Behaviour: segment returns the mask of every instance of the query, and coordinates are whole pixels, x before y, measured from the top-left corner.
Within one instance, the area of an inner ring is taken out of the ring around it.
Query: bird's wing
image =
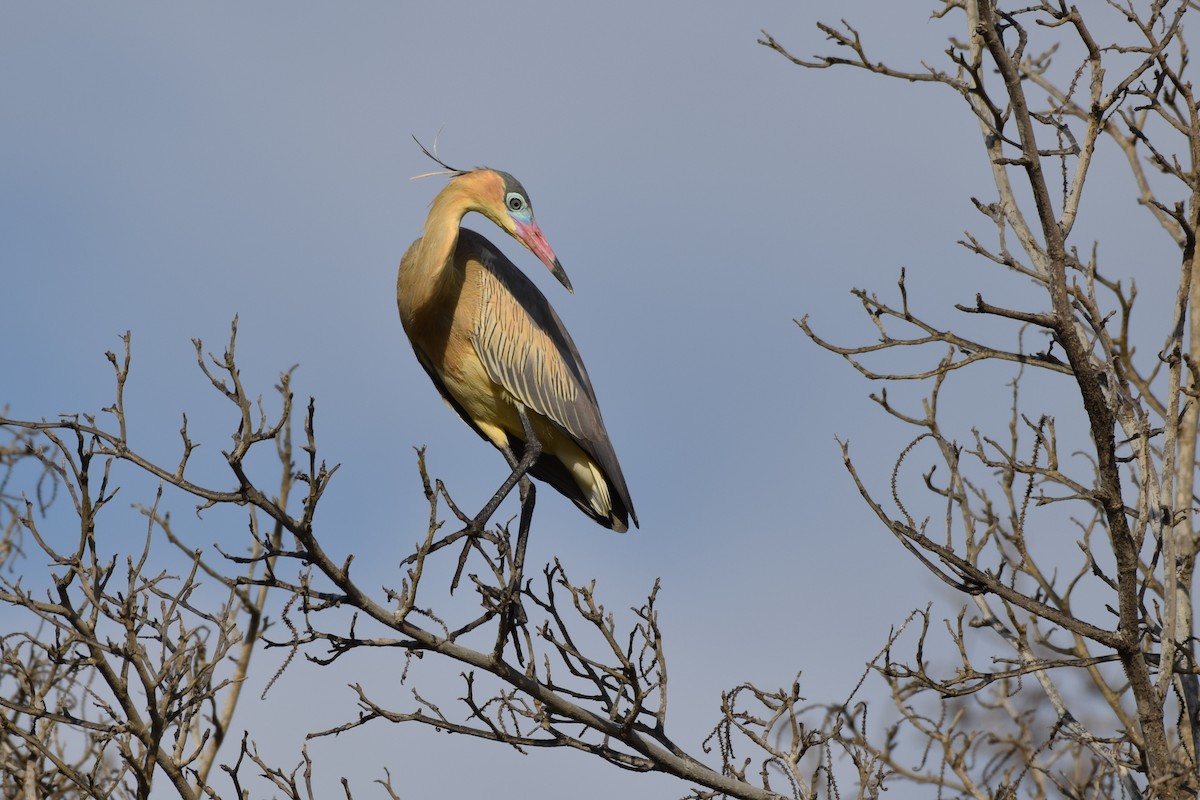
[[[480,301],[472,338],[476,353],[491,378],[525,406],[562,429],[599,466],[613,492],[613,518],[623,522],[626,511],[637,522],[624,477],[604,424],[588,372],[565,326],[537,286],[490,242],[470,229],[462,228],[457,252],[480,269]],[[551,474],[553,466],[546,458],[532,472],[574,499],[579,490],[564,471],[561,481]],[[587,501],[579,497],[575,502],[587,512]],[[513,431],[519,440],[522,432]]]
[[[582,360],[566,328],[540,290],[490,242],[468,229],[460,230],[460,246],[480,267],[480,310],[475,327],[474,346],[490,377],[521,403],[564,429],[604,472],[625,507],[630,507],[628,492],[617,458],[603,423],[595,394]]]
[[[576,348],[560,319],[538,289],[517,269],[493,256],[491,263],[483,262],[480,307],[474,338],[475,347],[490,376],[524,405],[561,426],[575,438],[592,442],[608,441],[590,380]]]

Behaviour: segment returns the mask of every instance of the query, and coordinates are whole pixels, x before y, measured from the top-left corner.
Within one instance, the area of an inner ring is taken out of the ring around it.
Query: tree
[[[1200,285],[1193,277],[1200,185],[1200,115],[1190,82],[1183,22],[1191,3],[1112,4],[1087,11],[1050,2],[1008,9],[986,0],[944,3],[933,16],[962,22],[963,36],[952,38],[946,65],[904,71],[875,60],[852,25],[819,27],[845,54],[797,59],[769,34],[761,42],[805,68],[856,67],[890,78],[944,85],[960,95],[976,119],[996,190],[993,199],[973,201],[993,232],[963,240],[965,249],[1037,287],[1038,295],[1023,309],[995,306],[980,295],[957,310],[1009,321],[1008,345],[937,328],[911,307],[901,271],[897,302],[855,291],[880,336],[871,346],[847,347],[825,341],[802,320],[801,327],[816,344],[847,359],[869,380],[925,380],[933,385],[919,412],[896,407],[882,390],[875,398],[883,409],[919,433],[894,464],[891,504],[867,487],[844,445],[845,462],[866,501],[903,547],[972,604],[948,631],[961,658],[951,674],[932,674],[922,656],[930,620],[923,614],[915,662],[897,662],[887,650],[877,667],[894,691],[902,731],[880,746],[867,743],[860,725],[842,727],[848,747],[862,747],[884,769],[964,794],[1049,793],[1177,797],[1196,794],[1200,712],[1192,619],[1196,540],[1194,524],[1199,326],[1193,309]],[[1097,245],[1074,238],[1089,176],[1108,157],[1125,159],[1140,205],[1178,246],[1179,287],[1171,312],[1162,314],[1161,350],[1141,357],[1129,332],[1136,284],[1102,268]],[[989,435],[976,427],[965,445],[944,431],[939,398],[945,382],[988,361],[1014,364],[1012,413],[1005,433]],[[1041,386],[1073,384],[1090,439],[1076,458],[1059,445],[1055,418],[1038,409],[1044,402],[1021,389],[1035,372],[1064,376]],[[914,519],[895,486],[906,463],[932,449],[924,486],[944,504],[944,520]],[[864,357],[930,346],[945,354],[926,370],[883,373],[867,367]],[[1045,531],[1076,525],[1080,554],[1074,564],[1045,561]],[[896,759],[894,746],[914,733],[939,757],[914,771]],[[983,669],[973,651],[984,643],[970,628],[991,632],[1004,649]],[[962,697],[1000,717],[1009,717],[1003,728],[990,731],[962,707]],[[1062,685],[1083,675],[1088,686],[1073,701]],[[1026,348],[1023,335],[1045,334],[1045,348]],[[1100,151],[1102,138],[1117,144],[1116,151]]]
[[[878,405],[917,433],[895,462],[887,501],[842,446],[846,465],[865,501],[899,544],[967,602],[940,647],[930,610],[918,610],[897,628],[869,669],[892,693],[891,717],[858,701],[806,704],[796,680],[775,691],[743,683],[724,694],[706,753],[690,753],[668,734],[666,646],[655,608],[657,584],[623,626],[592,582],[575,581],[559,561],[530,570],[524,562],[535,494],[525,481],[517,531],[502,523],[479,530],[417,454],[416,466],[429,506],[428,522],[390,587],[363,586],[351,556],[334,552],[316,510],[338,469],[318,457],[316,401],[294,414],[291,372],[282,373],[271,403],[244,384],[235,359],[236,319],[225,353],[213,357],[196,341],[197,364],[237,419],[222,483],[197,479],[187,416],[179,430],[178,459],[165,462],[140,452],[129,439],[124,394],[133,355],[128,335],[121,355],[111,353],[116,399],[102,414],[29,421],[0,417],[0,556],[6,566],[32,551],[50,559],[47,584],[9,574],[0,579],[0,601],[25,622],[0,636],[0,757],[5,795],[17,797],[145,797],[164,784],[181,797],[246,796],[255,784],[291,798],[311,797],[313,764],[305,750],[295,769],[266,762],[248,731],[239,738],[230,726],[255,652],[265,645],[329,665],[363,649],[392,653],[399,672],[414,658],[444,659],[462,671],[463,697],[452,705],[414,689],[410,705],[394,709],[359,686],[346,723],[315,736],[410,721],[522,750],[565,746],[633,771],[662,771],[687,781],[691,797],[869,797],[909,783],[959,797],[1195,796],[1200,707],[1192,616],[1199,325],[1190,313],[1200,184],[1200,114],[1186,77],[1185,2],[1080,10],[1047,3],[1007,10],[984,0],[950,0],[934,16],[958,27],[942,65],[904,71],[875,60],[854,27],[820,25],[840,55],[796,59],[769,33],[761,42],[804,68],[848,67],[955,90],[978,121],[996,197],[973,201],[991,230],[962,241],[966,250],[1035,289],[1024,308],[1001,307],[980,296],[958,308],[965,328],[990,317],[1003,323],[991,337],[936,326],[910,303],[903,270],[893,302],[855,290],[879,340],[857,347],[826,341],[803,319],[803,333],[874,381],[927,383],[928,395],[917,412],[878,392]],[[1138,201],[1179,248],[1179,289],[1156,353],[1139,354],[1129,330],[1136,290],[1100,267],[1099,250],[1074,240],[1088,174],[1106,164],[1102,140],[1112,141],[1134,179]],[[965,445],[954,438],[942,400],[944,388],[967,373],[997,375],[1011,382],[1011,413],[1003,420],[977,419]],[[249,535],[240,551],[204,553],[177,536],[168,508],[189,496],[203,518],[242,512]],[[123,474],[150,475],[163,487],[141,510],[145,526],[138,550],[99,535]],[[1087,430],[1079,443],[1030,387],[1072,388],[1072,412]],[[1047,533],[1068,529],[1080,542],[1073,562],[1046,547]],[[448,593],[461,553],[475,607]],[[904,350],[936,353],[921,370],[902,370]],[[912,513],[932,499],[941,518]],[[927,464],[912,482],[910,464]]]

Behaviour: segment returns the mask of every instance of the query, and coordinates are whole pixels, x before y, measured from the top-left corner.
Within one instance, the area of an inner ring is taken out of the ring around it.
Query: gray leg
[[[512,469],[512,473],[496,492],[488,503],[476,516],[468,527],[469,535],[483,530],[498,507],[517,484],[523,482],[522,491],[522,530],[527,529],[528,521],[526,514],[526,496],[529,500],[529,514],[531,514],[534,496],[533,488],[526,478],[529,469],[535,464],[542,453],[542,447],[535,434],[524,408],[518,405],[517,411],[521,421],[525,438],[525,448],[522,458],[518,460],[510,447],[505,447],[501,450]],[[457,588],[471,545],[470,535],[462,552],[451,587],[452,592]],[[522,560],[524,555],[523,537],[519,537],[520,553]]]
[[[517,407],[524,431],[526,444],[522,459],[518,460],[510,448],[504,447],[502,451],[512,470],[511,474],[496,492],[489,502],[472,521],[472,527],[479,531],[485,526],[496,509],[536,462],[542,453],[542,447],[535,434],[523,407]]]

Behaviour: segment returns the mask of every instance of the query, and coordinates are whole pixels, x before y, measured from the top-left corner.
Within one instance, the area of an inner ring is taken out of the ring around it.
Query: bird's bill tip
[[[552,264],[548,265],[551,272],[554,276],[566,289],[569,293],[573,294],[573,287],[559,261],[555,258]]]
[[[535,221],[531,221],[527,223],[520,222],[516,223],[517,238],[545,264],[553,276],[566,288],[568,292],[573,293],[573,287],[558,259]]]

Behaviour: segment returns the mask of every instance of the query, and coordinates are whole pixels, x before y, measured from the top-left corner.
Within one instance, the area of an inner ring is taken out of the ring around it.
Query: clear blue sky
[[[716,721],[720,691],[745,680],[786,686],[798,671],[811,701],[843,699],[894,623],[943,593],[868,514],[841,465],[834,435],[848,437],[872,485],[885,490],[891,462],[910,437],[865,398],[870,389],[846,364],[811,345],[791,320],[805,314],[831,339],[867,343],[874,335],[848,291],[857,285],[891,293],[900,267],[908,266],[910,295],[943,324],[957,319],[950,306],[1003,279],[954,244],[965,228],[988,233],[967,198],[993,196],[975,124],[951,92],[843,71],[805,72],[754,43],[764,27],[801,54],[829,51],[814,21],[854,19],[885,55],[909,66],[940,57],[948,31],[915,6],[858,2],[616,3],[523,3],[7,3],[0,11],[0,271],[3,281],[1,400],[17,418],[96,410],[112,401],[105,353],[128,328],[134,337],[133,444],[172,462],[180,412],[187,411],[213,457],[226,441],[230,415],[194,366],[192,336],[219,352],[238,313],[244,379],[267,393],[278,372],[297,362],[296,394],[316,396],[324,457],[343,464],[323,507],[324,538],[373,566],[375,584],[391,581],[402,546],[422,532],[425,516],[411,448],[428,444],[429,465],[467,509],[480,506],[507,473],[501,458],[446,409],[413,357],[395,314],[394,272],[442,179],[408,180],[432,168],[409,137],[434,138],[449,163],[492,166],[515,174],[529,191],[542,228],[577,288],[567,296],[531,255],[479,217],[465,221],[497,242],[549,295],[584,355],[643,527],[622,537],[598,528],[552,491],[541,492],[529,565],[560,556],[576,578],[595,577],[610,608],[637,606],[658,575],[672,677],[672,733],[694,750]],[[519,756],[500,747],[436,735],[429,728],[379,726],[311,746],[323,786],[349,775],[357,797],[375,796],[369,782],[389,767],[403,796],[680,796],[686,787],[666,779],[628,774],[568,751]],[[406,706],[396,664],[368,659],[335,674],[297,662],[263,702],[256,698],[283,656],[263,655],[238,719],[280,764],[296,761],[304,732],[353,717],[352,679]],[[956,384],[952,397],[972,408],[1005,403],[1004,377]],[[1113,207],[1089,207],[1095,231],[1136,212],[1119,182]],[[459,687],[426,660],[423,686],[450,707]],[[240,530],[193,524],[197,547],[236,539]]]

